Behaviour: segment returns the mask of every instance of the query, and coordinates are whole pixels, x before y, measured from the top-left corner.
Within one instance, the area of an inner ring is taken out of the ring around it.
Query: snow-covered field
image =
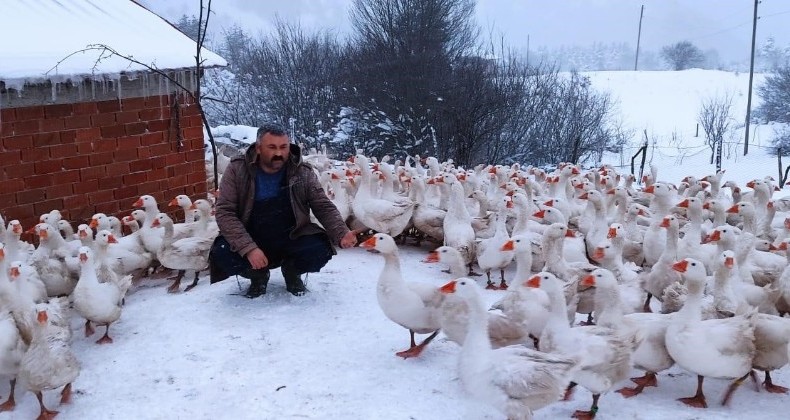
[[[376,281],[383,264],[382,257],[357,248],[341,251],[320,273],[309,275],[309,295],[299,298],[288,295],[278,269],[273,275],[267,296],[251,300],[234,295],[246,291],[247,281],[232,278],[211,287],[205,277],[192,292],[167,295],[161,282],[152,282],[128,297],[121,320],[110,329],[114,344],[99,346],[81,334],[83,321],[75,316],[73,348],[82,364],[72,404],[58,407],[58,392],[46,392],[48,408],[61,410],[60,419],[405,419],[430,420],[461,419],[503,419],[497,412],[469,401],[459,385],[456,368],[459,347],[439,336],[418,359],[403,360],[393,354],[408,347],[408,332],[385,318],[376,301]],[[593,85],[610,90],[619,100],[627,125],[661,140],[648,157],[658,168],[659,179],[678,182],[683,176],[713,174],[706,149],[699,147],[701,140],[692,137],[700,98],[719,90],[746,91],[747,75],[696,71],[649,73],[613,72],[592,74]],[[785,419],[790,396],[756,392],[748,381],[735,395],[728,408],[717,404],[728,382],[712,379],[704,381],[710,409],[691,409],[674,399],[694,395],[696,377],[676,367],[658,375],[659,386],[629,400],[614,392],[601,396],[598,419]],[[726,177],[744,184],[748,179],[776,174],[776,162],[762,147],[754,147],[746,159],[734,150],[725,161]],[[431,248],[406,245],[401,251],[404,278],[440,285],[450,279],[438,265],[420,262]],[[590,392],[579,388],[570,402],[559,402],[535,413],[537,419],[569,418],[574,410],[590,408]],[[34,395],[18,392],[16,410],[0,414],[0,419],[31,419],[39,413]],[[785,368],[772,374],[776,384],[790,385],[790,368]],[[760,146],[767,146],[770,128],[759,129]],[[670,145],[673,131],[684,140],[683,149]],[[492,302],[504,292],[485,291],[486,301]],[[737,97],[736,116],[745,108],[745,98]],[[0,397],[8,394],[8,383],[0,383]],[[632,386],[627,380],[618,386]],[[505,275],[513,277],[513,267]]]

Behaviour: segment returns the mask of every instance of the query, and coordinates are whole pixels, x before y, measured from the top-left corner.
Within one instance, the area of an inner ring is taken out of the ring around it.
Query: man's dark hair
[[[256,139],[259,140],[266,134],[271,134],[277,136],[282,136],[287,134],[285,127],[281,124],[274,122],[269,122],[271,123],[266,123],[261,126],[258,130]]]

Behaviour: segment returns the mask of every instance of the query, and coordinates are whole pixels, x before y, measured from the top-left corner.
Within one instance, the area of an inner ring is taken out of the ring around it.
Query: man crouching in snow
[[[211,283],[219,282],[230,276],[239,274],[252,280],[246,296],[252,298],[265,294],[270,275],[270,269],[281,267],[287,290],[295,296],[302,296],[306,291],[301,274],[319,271],[336,253],[332,243],[348,248],[356,245],[356,236],[348,228],[334,204],[327,197],[310,165],[302,160],[300,147],[292,144],[283,126],[276,124],[266,124],[258,129],[256,143],[250,146],[244,155],[234,158],[224,173],[216,206],[216,220],[221,232],[211,248],[210,259]],[[326,230],[310,222],[310,210]]]

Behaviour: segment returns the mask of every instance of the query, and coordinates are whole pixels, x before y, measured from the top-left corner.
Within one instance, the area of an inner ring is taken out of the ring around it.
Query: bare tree
[[[776,69],[776,72],[767,76],[762,84],[758,86],[757,91],[762,101],[761,104],[755,112],[755,115],[767,121],[773,122],[790,123],[790,65]]]
[[[705,56],[701,50],[690,42],[688,41],[682,41],[675,44],[663,47],[661,51],[661,57],[675,70],[683,70],[704,64],[705,60]]]
[[[733,120],[731,113],[733,96],[730,92],[716,97],[711,97],[703,100],[697,119],[704,131],[706,139],[706,144],[711,148],[711,164],[716,163],[717,169],[721,169],[721,158],[722,144],[726,134],[730,131]]]

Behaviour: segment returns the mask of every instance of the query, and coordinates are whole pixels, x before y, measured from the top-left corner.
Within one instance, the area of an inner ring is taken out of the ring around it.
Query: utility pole
[[[748,154],[749,137],[752,93],[754,66],[756,34],[758,15],[758,8],[759,0],[755,0],[754,3],[753,30],[752,36],[751,53],[750,68],[748,89],[747,104],[745,127],[744,156]]]
[[[634,71],[636,71],[638,66],[638,61],[640,45],[641,37],[641,32],[642,22],[644,10],[644,5],[641,6],[640,14],[638,30],[638,36],[636,50],[636,55],[635,60]]]

